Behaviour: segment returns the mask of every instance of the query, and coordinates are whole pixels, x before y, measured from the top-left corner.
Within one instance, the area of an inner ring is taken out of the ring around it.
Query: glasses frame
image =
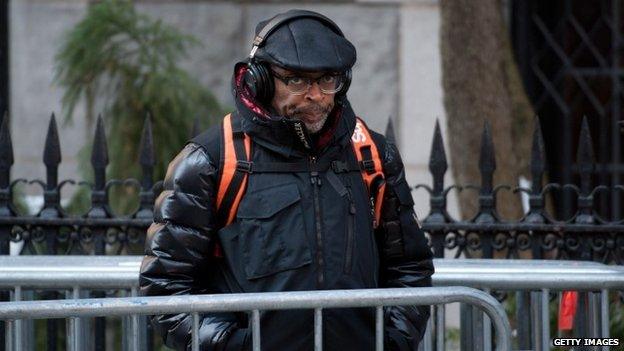
[[[278,73],[271,69],[273,76],[285,84],[287,88],[292,95],[302,95],[308,92],[314,81],[317,84],[322,93],[327,94],[333,94],[337,93],[341,89],[344,84],[344,74],[324,74],[317,78],[313,78],[301,76],[284,77]],[[338,84],[336,88],[332,90],[326,90],[322,88],[319,82],[322,78],[327,76],[331,76],[335,77],[339,80]],[[305,80],[307,83],[307,87],[300,92],[293,92],[290,88],[290,78],[299,78]]]

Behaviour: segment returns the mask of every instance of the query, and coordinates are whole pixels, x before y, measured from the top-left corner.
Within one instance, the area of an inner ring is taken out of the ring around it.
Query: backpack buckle
[[[253,162],[238,160],[236,166],[236,170],[239,171],[244,172],[249,174],[253,173]]]
[[[367,159],[369,160],[364,160],[360,161],[360,164],[363,170],[370,174],[370,173],[374,173],[375,169],[375,164],[373,160]]]
[[[347,162],[339,161],[336,160],[331,162],[331,167],[335,174],[336,173],[344,173],[348,172]]]

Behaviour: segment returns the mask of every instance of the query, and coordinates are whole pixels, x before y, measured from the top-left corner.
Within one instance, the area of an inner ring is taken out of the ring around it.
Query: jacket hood
[[[232,90],[236,104],[236,108],[241,120],[240,130],[253,137],[255,141],[270,149],[286,156],[295,156],[299,157],[306,154],[315,154],[320,152],[325,148],[333,144],[346,145],[349,141],[355,127],[356,121],[355,115],[346,97],[342,97],[338,99],[323,128],[320,132],[314,135],[310,135],[302,122],[278,115],[255,99],[243,83],[243,76],[247,69],[247,62],[239,62],[235,66],[232,82]]]

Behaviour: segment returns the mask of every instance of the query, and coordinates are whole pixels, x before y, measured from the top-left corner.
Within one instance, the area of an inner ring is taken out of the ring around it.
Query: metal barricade
[[[60,291],[68,299],[84,298],[94,291],[121,291],[128,296],[137,296],[138,288],[138,276],[142,256],[0,256],[0,290],[11,289],[11,301],[27,300],[33,291]],[[93,331],[92,322],[81,318],[70,319],[66,327],[67,350],[80,350],[93,349],[94,338],[86,335]],[[148,324],[145,317],[123,319],[122,324],[130,325],[130,328],[122,328],[124,343],[122,350],[133,349],[132,345],[138,343],[149,344]],[[32,338],[27,337],[34,335],[32,323],[17,320],[5,333],[13,338],[6,338],[6,342],[21,345],[25,351],[35,350]],[[5,350],[12,350],[9,344]]]
[[[433,286],[461,285],[477,288],[489,292],[496,291],[521,293],[529,292],[531,302],[523,305],[529,309],[519,311],[523,314],[528,314],[532,337],[527,341],[528,347],[520,348],[538,351],[546,351],[551,349],[550,319],[548,306],[551,292],[573,290],[587,293],[589,302],[587,319],[593,333],[586,337],[609,338],[609,318],[608,295],[609,291],[624,290],[624,267],[584,261],[542,260],[503,260],[481,259],[456,259],[452,260],[434,260],[436,272],[433,277]],[[470,350],[491,350],[491,340],[489,324],[486,316],[467,312],[463,317],[471,321],[476,333],[483,333],[475,338],[481,342],[476,344],[473,338]],[[435,306],[434,311],[437,337],[436,350],[445,350],[444,337],[438,334],[444,331],[443,320],[445,306]],[[602,350],[609,350],[606,345]]]
[[[535,260],[451,259],[434,259],[436,272],[433,276],[433,287],[443,287],[460,285],[480,289],[487,293],[494,291],[504,291],[529,294],[526,312],[532,330],[529,346],[522,349],[545,350],[550,349],[550,333],[548,307],[549,296],[553,291],[574,290],[588,292],[588,322],[596,337],[609,337],[608,291],[624,290],[624,268],[591,262]],[[93,289],[125,289],[132,295],[136,295],[141,256],[24,256],[19,257],[0,257],[0,289],[11,289],[15,300],[23,300],[22,292],[26,289],[68,289],[75,297],[82,291]],[[445,305],[439,304],[432,307],[433,314],[422,343],[423,350],[445,350]],[[479,323],[475,333],[479,333],[478,342],[471,344],[471,350],[490,350],[492,346],[491,317],[479,312],[468,316]],[[129,338],[130,350],[138,341],[134,337],[137,328],[136,319],[131,317]],[[80,319],[74,319],[71,330],[80,331]],[[18,321],[11,326],[15,329],[21,328]],[[355,290],[349,290],[348,294],[353,298]],[[330,291],[333,297],[336,291]],[[319,305],[315,308],[327,308]],[[317,309],[315,315],[321,314]]]
[[[18,320],[44,318],[69,318],[106,316],[147,315],[177,313],[192,313],[193,318],[192,335],[192,350],[199,351],[198,329],[199,325],[199,313],[206,312],[252,311],[252,343],[254,351],[260,351],[260,311],[294,309],[315,309],[314,330],[315,350],[322,351],[322,310],[328,308],[341,308],[376,307],[376,351],[383,351],[383,307],[403,305],[432,305],[458,302],[467,303],[481,308],[490,318],[495,326],[497,350],[511,350],[510,326],[501,304],[488,294],[476,289],[464,287],[440,287],[438,288],[411,288],[307,291],[268,293],[204,295],[180,296],[85,299],[37,301],[20,301],[0,303],[0,319],[7,320],[8,330],[13,330]],[[20,342],[14,344],[10,350],[20,350]],[[12,340],[14,335],[8,335],[8,339]],[[135,350],[139,349],[137,344]]]

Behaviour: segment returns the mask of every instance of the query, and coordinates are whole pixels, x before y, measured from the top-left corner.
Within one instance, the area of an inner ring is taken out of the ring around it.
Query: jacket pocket
[[[240,237],[246,278],[250,280],[268,276],[280,272],[297,268],[311,263],[312,257],[306,238],[301,205],[301,196],[295,183],[271,187],[245,194],[237,213],[240,226]]]

